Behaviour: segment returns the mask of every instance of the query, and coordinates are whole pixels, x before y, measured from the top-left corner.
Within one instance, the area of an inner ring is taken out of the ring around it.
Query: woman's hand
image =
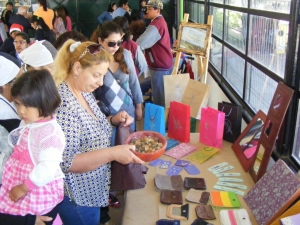
[[[141,120],[143,115],[142,112],[142,104],[137,104],[135,110],[136,119],[137,121]]]
[[[18,185],[12,188],[9,192],[9,197],[13,202],[17,202],[18,200],[26,195],[29,190],[25,185],[26,184],[22,184]]]
[[[133,124],[134,118],[130,116],[129,115],[126,111],[122,111],[118,113],[111,118],[112,125],[119,125],[121,123],[125,122],[124,125],[125,126],[129,126],[132,122]]]
[[[46,222],[52,221],[52,218],[47,216],[36,216],[36,218],[35,225],[46,225],[45,221]]]
[[[125,164],[132,163],[136,163],[143,164],[144,162],[133,153],[131,152],[134,151],[135,151],[135,145],[121,145],[113,147],[116,150],[114,151],[113,152],[114,155],[113,160],[114,160],[120,163]]]

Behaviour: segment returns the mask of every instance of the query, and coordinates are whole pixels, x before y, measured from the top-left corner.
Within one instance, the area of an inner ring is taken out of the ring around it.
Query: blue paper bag
[[[144,117],[144,130],[158,132],[164,136],[166,136],[165,129],[165,116],[164,107],[150,103],[146,103]]]

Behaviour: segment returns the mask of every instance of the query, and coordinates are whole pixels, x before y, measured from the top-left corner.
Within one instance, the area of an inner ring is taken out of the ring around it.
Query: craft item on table
[[[176,159],[179,159],[196,150],[196,148],[195,146],[188,143],[181,143],[168,151],[164,153],[166,155]]]
[[[174,219],[183,220],[188,220],[189,216],[189,204],[181,205],[171,204],[167,209],[167,216]]]
[[[281,219],[280,221],[280,225],[299,225],[300,223],[300,213],[297,214],[292,216],[289,216]]]
[[[186,199],[187,201],[196,203],[205,204],[203,205],[207,204],[208,201],[210,196],[210,193],[205,191],[197,190],[193,188],[191,188],[190,190],[189,188],[188,194],[187,192]]]
[[[164,136],[166,136],[165,129],[165,112],[164,107],[150,103],[146,103],[145,107],[144,122],[144,130],[149,131],[155,131],[159,133]]]
[[[283,218],[290,216],[292,216],[299,213],[300,205],[300,200],[297,201],[297,202],[290,207],[282,214],[275,220],[269,225],[278,225],[280,224],[280,220]]]
[[[247,213],[246,209],[234,209],[232,210],[221,210],[220,213],[220,220],[222,225],[252,225],[252,224],[250,220],[248,212]]]
[[[222,191],[213,191],[209,194],[211,194],[211,198],[212,206],[213,208],[219,210],[223,209],[227,209],[240,208],[241,206],[240,202],[236,194],[237,193],[232,192]]]
[[[182,192],[181,191],[173,190],[162,190],[161,193],[160,198],[160,202],[164,204],[183,204]]]
[[[230,170],[235,168],[232,166],[225,166],[227,167],[223,167],[217,170],[215,170],[214,169],[213,174],[217,174]]]
[[[197,151],[189,156],[188,155],[188,159],[192,160],[196,162],[201,163],[205,162],[207,160],[219,151],[219,149],[212,147],[207,146],[202,149],[198,151]]]
[[[186,173],[189,173],[191,175],[195,175],[200,174],[200,170],[194,165],[189,165],[183,168],[188,172]]]
[[[191,188],[199,190],[206,190],[206,186],[205,179],[203,178],[195,178],[185,177],[184,182],[184,187],[187,191],[188,190]]]
[[[197,217],[203,219],[208,220],[212,220],[216,219],[216,217],[214,213],[213,209],[211,205],[197,205],[195,209]]]
[[[188,166],[190,163],[189,161],[185,160],[177,160],[174,165],[184,167]]]
[[[218,173],[220,174],[216,174],[216,177],[232,177],[241,176],[241,174],[239,173]]]
[[[215,165],[207,169],[212,172],[221,168],[222,167],[226,166],[229,164],[226,162],[222,162],[222,163]]]
[[[178,141],[187,143],[190,142],[190,106],[183,104],[179,102],[171,102],[170,105],[170,109],[168,121],[168,137],[174,139],[178,140]]]
[[[206,220],[200,219],[202,218],[199,218],[195,219],[191,225],[214,225],[210,223],[205,221]]]
[[[213,147],[220,148],[222,147],[224,125],[225,113],[209,107],[205,108],[202,108],[201,118],[200,125],[200,139],[199,137],[200,142]]]
[[[163,160],[159,159],[157,159],[152,161],[148,164],[151,166],[157,166],[161,164]]]
[[[180,142],[174,139],[168,139],[167,142],[167,146],[165,151],[167,151],[180,144]]]
[[[162,160],[162,162],[160,164],[159,168],[164,169],[169,169],[172,164],[172,162],[170,161],[166,161]]]
[[[222,101],[224,102],[218,102],[218,110],[224,112],[225,114],[224,131],[223,136],[223,140],[225,140],[232,143],[238,138],[241,133],[242,115],[242,106]]]
[[[247,188],[247,186],[245,185],[233,183],[225,182],[219,182],[219,181],[215,184],[222,186],[237,188],[246,190]]]
[[[300,195],[300,180],[289,167],[285,164],[283,160],[279,159],[258,181],[244,197],[244,199],[249,208],[252,212],[257,221],[261,225],[269,224],[272,222],[284,212]]]
[[[223,182],[243,182],[243,179],[233,178],[221,177],[221,179],[220,177],[218,181]]]
[[[165,219],[161,219],[156,221],[156,225],[180,225],[180,220],[171,220]]]
[[[178,175],[181,171],[182,171],[183,167],[173,166],[171,168],[170,167],[166,173],[168,176]]]
[[[170,108],[170,102],[174,101],[181,102],[183,96],[188,83],[190,79],[190,77],[188,73],[184,73],[186,74],[178,74],[174,76],[165,76],[163,77],[164,81],[164,88],[165,102],[165,106],[166,108]]]
[[[181,176],[181,175],[168,176],[166,175],[156,174],[155,179],[155,186],[158,191],[165,190],[176,190],[183,191],[184,189],[183,184],[183,180]]]
[[[206,107],[208,102],[210,90],[210,86],[207,84],[193,80],[190,79],[186,88],[182,99],[181,102],[191,107],[191,112],[190,116],[199,120],[201,117],[201,108]]]
[[[218,185],[214,185],[213,188],[214,189],[222,191],[233,192],[239,195],[244,196],[245,192],[232,188]]]

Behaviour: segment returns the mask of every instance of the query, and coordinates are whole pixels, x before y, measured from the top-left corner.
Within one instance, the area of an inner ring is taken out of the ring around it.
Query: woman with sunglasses
[[[121,47],[122,43],[123,31],[119,25],[111,21],[103,23],[98,31],[98,42],[105,51],[113,55],[113,61],[109,65],[108,71],[104,80],[103,86],[96,89],[95,93],[96,99],[103,102],[109,109],[113,116],[122,110],[124,110],[131,116],[138,120],[142,120],[142,106],[143,98],[131,53],[127,50]],[[135,122],[130,125],[130,128],[135,132]],[[112,139],[112,144],[114,143],[114,139]]]
[[[144,163],[140,159],[133,154],[130,150],[135,150],[135,146],[131,145],[122,145],[110,147],[110,143],[112,127],[122,122],[127,126],[134,120],[125,111],[121,111],[115,115],[107,118],[100,110],[92,92],[103,84],[104,77],[112,60],[112,56],[102,49],[99,44],[91,42],[86,42],[80,43],[73,40],[67,40],[58,52],[55,61],[55,66],[54,79],[58,86],[58,90],[61,96],[62,102],[56,112],[56,117],[57,121],[61,126],[66,138],[66,147],[63,154],[63,161],[61,165],[62,170],[65,174],[65,196],[63,201],[59,207],[59,213],[64,225],[98,225],[100,221],[100,207],[104,207],[108,205],[110,177],[110,162],[114,160],[124,164],[132,162],[139,163]]]

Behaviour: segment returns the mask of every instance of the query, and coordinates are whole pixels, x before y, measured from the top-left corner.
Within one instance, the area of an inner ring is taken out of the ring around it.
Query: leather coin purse
[[[191,188],[188,192],[186,196],[186,200],[191,202],[198,203],[205,205],[206,205],[209,199],[210,195],[210,193],[205,191],[198,190]]]
[[[181,205],[170,204],[167,210],[167,216],[176,220],[188,220],[189,216],[189,204]]]
[[[186,177],[184,180],[184,187],[186,190],[190,190],[188,189],[193,188],[197,190],[197,189],[200,190],[206,190],[206,184],[204,178],[192,178]]]
[[[163,190],[162,192],[161,190],[160,201],[161,203],[166,204],[183,204],[182,192],[180,191]]]
[[[171,176],[166,175],[156,174],[155,179],[155,186],[158,191],[167,190],[175,190],[182,191],[184,190],[183,185],[183,181],[181,175],[177,175]]]
[[[202,219],[207,220],[211,220],[216,219],[216,217],[214,213],[213,209],[211,205],[197,205],[195,209],[196,211],[197,216]]]

